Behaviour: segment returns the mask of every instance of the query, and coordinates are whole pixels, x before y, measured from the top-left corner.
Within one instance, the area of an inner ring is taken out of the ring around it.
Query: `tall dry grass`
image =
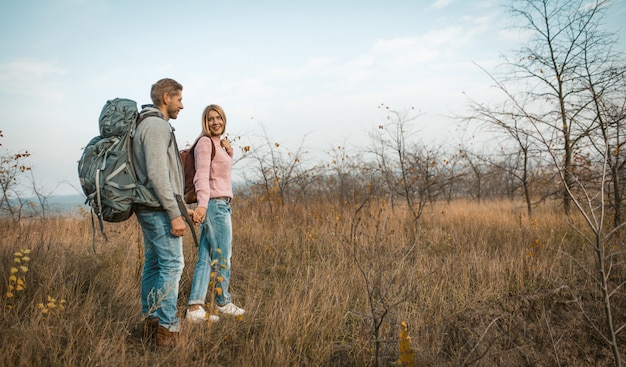
[[[16,225],[0,222],[0,278],[6,288],[15,250],[31,249],[25,289],[10,299],[1,296],[0,366],[352,366],[395,365],[400,353],[400,322],[406,321],[416,365],[441,366],[475,365],[570,365],[601,365],[610,362],[610,353],[590,330],[571,301],[573,293],[594,299],[595,289],[585,269],[593,269],[593,255],[558,210],[548,205],[536,209],[534,219],[525,217],[523,206],[510,202],[458,202],[427,207],[417,230],[403,208],[377,201],[359,212],[349,204],[322,200],[305,208],[294,204],[270,213],[261,202],[241,199],[233,203],[234,246],[231,287],[235,302],[248,310],[243,320],[225,317],[213,325],[183,325],[182,346],[171,351],[158,350],[134,337],[135,327],[141,321],[139,293],[142,256],[141,231],[134,218],[119,224],[106,224],[110,242],[98,238],[96,255],[91,248],[91,222],[87,215],[26,221]],[[185,239],[185,267],[180,286],[179,312],[184,315],[197,251],[189,234]],[[44,315],[36,306],[49,296],[66,301],[65,308]],[[573,217],[573,224],[583,228],[581,222]]]

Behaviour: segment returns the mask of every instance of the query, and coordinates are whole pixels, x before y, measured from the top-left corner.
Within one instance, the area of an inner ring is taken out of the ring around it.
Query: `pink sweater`
[[[220,146],[220,137],[210,137],[204,136],[199,139],[194,151],[196,173],[194,177],[194,183],[197,195],[198,202],[198,206],[208,208],[208,202],[210,198],[228,197],[233,198],[231,175],[233,151],[229,153]],[[212,145],[209,139],[212,139],[216,149],[216,153],[212,162],[211,157]]]

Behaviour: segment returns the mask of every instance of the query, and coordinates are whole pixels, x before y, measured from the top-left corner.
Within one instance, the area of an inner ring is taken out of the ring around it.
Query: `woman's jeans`
[[[179,284],[184,265],[182,237],[176,237],[171,234],[171,221],[166,211],[158,210],[137,210],[135,214],[142,228],[145,251],[145,260],[141,288],[142,311],[143,317],[157,317],[160,326],[166,327],[169,331],[176,332],[180,330],[180,319],[176,316]]]
[[[230,278],[232,246],[232,235],[231,208],[229,202],[219,199],[210,199],[205,220],[201,225],[198,258],[195,269],[189,300],[189,305],[205,303],[212,270],[216,273],[215,279],[216,283],[215,287],[222,291],[214,291],[216,304],[222,306],[231,302],[232,298],[228,290]],[[212,269],[210,264],[217,259]]]

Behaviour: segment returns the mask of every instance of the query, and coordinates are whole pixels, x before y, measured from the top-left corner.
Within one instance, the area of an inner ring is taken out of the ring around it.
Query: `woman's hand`
[[[220,143],[221,147],[223,147],[229,154],[232,150],[232,148],[229,140],[227,139],[229,138],[223,138],[225,139],[221,139]]]
[[[192,215],[192,220],[193,218],[194,223],[201,223],[205,220],[207,208],[203,207],[197,207]]]

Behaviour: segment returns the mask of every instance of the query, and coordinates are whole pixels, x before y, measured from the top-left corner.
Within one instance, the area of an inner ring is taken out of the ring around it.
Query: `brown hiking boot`
[[[156,337],[156,344],[158,347],[171,348],[175,347],[178,343],[179,336],[179,332],[171,332],[162,326],[158,326]]]
[[[158,325],[158,318],[154,317],[149,317],[151,318],[145,318],[143,324],[143,340],[148,341],[154,341],[156,337]]]

